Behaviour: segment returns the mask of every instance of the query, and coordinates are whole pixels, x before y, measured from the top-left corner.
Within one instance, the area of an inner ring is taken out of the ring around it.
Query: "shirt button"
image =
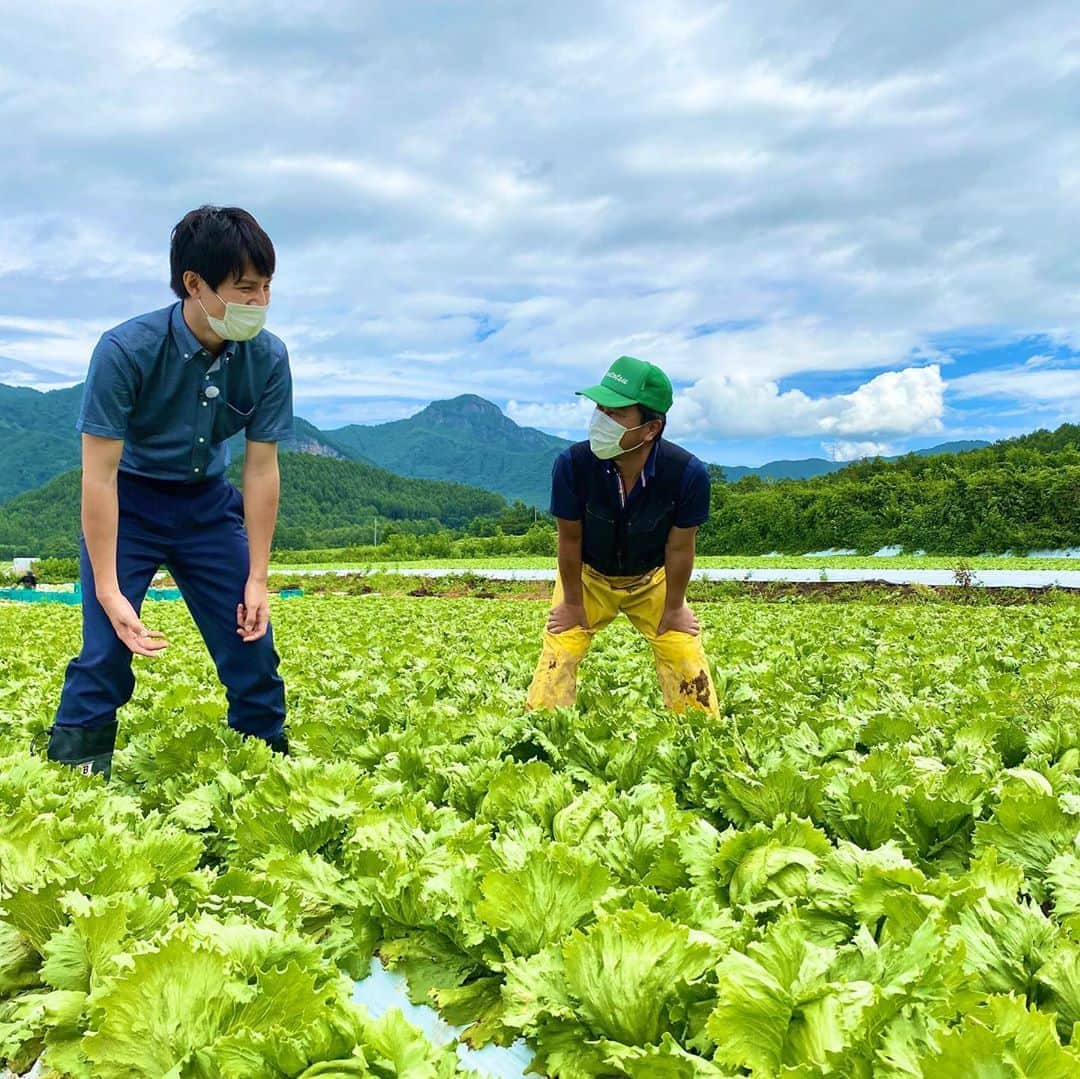
[[[195,467],[194,470],[195,473],[199,473],[200,471],[201,470],[197,467]]]
[[[202,407],[208,407],[208,402],[204,400],[203,402],[202,400]]]
[[[204,437],[200,437],[199,436],[198,441],[200,444],[205,442],[205,438]]]
[[[205,380],[209,381],[210,377],[209,373],[205,375]]]

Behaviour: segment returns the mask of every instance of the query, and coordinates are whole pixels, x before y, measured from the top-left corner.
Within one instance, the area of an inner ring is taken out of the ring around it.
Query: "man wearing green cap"
[[[701,642],[699,623],[684,599],[694,562],[696,530],[709,516],[710,481],[705,465],[687,451],[661,438],[673,397],[671,381],[658,366],[624,355],[613,363],[599,385],[578,392],[596,403],[587,441],[576,443],[561,454],[553,467],[551,510],[558,524],[558,576],[539,661],[527,697],[528,708],[570,707],[576,700],[577,669],[595,634],[623,611],[651,644],[665,705],[676,712],[695,707],[715,714],[718,710],[714,686]]]

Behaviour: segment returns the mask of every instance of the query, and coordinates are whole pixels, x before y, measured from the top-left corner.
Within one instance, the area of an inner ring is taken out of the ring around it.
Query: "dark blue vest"
[[[675,444],[662,440],[656,452],[655,473],[625,506],[621,506],[616,479],[606,470],[609,462],[601,461],[591,451],[587,440],[574,444],[570,451],[575,488],[584,505],[583,530],[583,562],[600,573],[611,576],[632,576],[646,573],[664,565],[666,543],[673,524],[684,473],[692,454]]]

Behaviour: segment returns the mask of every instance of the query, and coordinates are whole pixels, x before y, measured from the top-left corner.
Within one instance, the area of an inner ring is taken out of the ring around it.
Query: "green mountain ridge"
[[[80,465],[80,437],[75,428],[82,400],[82,385],[44,392],[25,387],[14,387],[0,384],[0,447],[3,451],[6,467],[0,473],[0,505],[22,493],[30,491]],[[362,457],[355,457],[326,437],[317,427],[301,417],[294,420],[294,438],[282,444],[283,450],[344,459],[350,458],[373,464]],[[243,453],[244,440],[242,434],[229,441],[234,460]]]
[[[28,388],[0,384],[0,444],[6,466],[0,471],[0,504],[23,491],[32,490],[79,463],[79,435],[73,428],[78,416],[82,394],[82,386],[43,392]]]
[[[294,422],[294,438],[282,444],[282,450],[364,462],[409,478],[458,482],[496,492],[509,500],[520,499],[530,505],[546,507],[552,461],[569,442],[533,429],[519,427],[493,404],[472,394],[450,400],[434,402],[409,419],[378,425],[352,425],[325,432],[299,415]],[[82,386],[43,392],[27,388],[0,385],[0,446],[13,465],[0,474],[0,504],[80,465],[79,435],[74,429],[81,402]],[[245,451],[242,433],[229,440],[234,460]]]
[[[1064,425],[1052,432],[1042,430],[979,447],[956,442],[894,458],[857,461],[805,479],[746,475],[734,482],[713,484],[712,512],[700,535],[699,550],[710,554],[788,552],[843,547],[869,551],[892,545],[958,555],[1080,546],[1080,426]],[[299,419],[294,444],[304,452],[282,453],[282,509],[276,542],[279,549],[353,547],[368,542],[377,515],[382,536],[388,527],[415,533],[483,524],[475,535],[490,535],[508,509],[503,496],[463,484],[404,477],[371,464],[342,458],[359,452],[355,428],[326,433]],[[0,506],[0,558],[16,554],[70,554],[75,550],[78,524],[79,472],[71,471]],[[464,397],[425,408],[427,429],[441,428],[447,445],[460,447],[461,413],[470,438],[478,443],[521,430],[484,399]],[[4,395],[22,410],[34,404],[24,390]],[[405,441],[416,438],[420,427],[397,420]],[[523,436],[546,454],[558,448],[537,440],[534,431]],[[48,441],[49,432],[22,431],[20,437]],[[59,396],[49,405],[60,412],[71,403]],[[236,478],[243,464],[237,460],[230,473]],[[11,419],[0,433],[17,429]]]
[[[519,426],[490,401],[471,393],[451,399],[436,401],[406,419],[373,425],[352,424],[325,431],[300,416],[296,418],[294,439],[282,444],[283,450],[366,463],[409,478],[463,482],[542,509],[548,505],[551,464],[569,441],[532,428]],[[81,401],[82,385],[46,392],[0,384],[0,443],[9,466],[0,473],[0,504],[73,468],[80,464],[79,437],[74,428]],[[842,470],[848,463],[814,459],[769,462],[761,466],[710,466],[715,477],[734,482],[749,474],[766,479],[807,479]],[[960,452],[989,445],[981,442],[953,442],[915,452],[921,455]],[[234,460],[244,453],[242,433],[230,441]]]
[[[746,476],[754,475],[766,480],[797,479],[809,479],[828,474],[841,471],[853,463],[852,461],[835,461],[822,458],[808,458],[795,460],[783,459],[772,461],[760,466],[710,466],[716,479],[721,477],[728,482],[736,482]],[[933,456],[966,452],[991,446],[990,442],[978,440],[948,442],[911,452],[919,456]],[[884,461],[898,461],[906,454],[883,457]]]
[[[1041,430],[967,451],[948,453],[913,453],[897,459],[856,461],[837,471],[804,480],[784,479],[769,483],[758,476],[744,477],[735,483],[713,484],[711,513],[699,536],[699,551],[716,554],[794,553],[851,547],[865,554],[890,545],[937,554],[969,555],[1080,547],[1080,426],[1065,424],[1053,431]]]
[[[545,507],[549,499],[551,466],[557,456],[570,442],[535,429],[518,426],[489,400],[469,394],[431,403],[411,418],[374,425],[350,425],[324,433],[331,442],[346,449],[351,457],[362,456],[391,471],[416,478],[453,479],[496,491],[510,500],[520,500],[529,505]]]
[[[476,517],[497,514],[508,507],[499,494],[460,484],[402,477],[365,463],[306,453],[284,452],[280,456],[281,506],[275,544],[280,547],[361,543],[367,539],[377,516],[384,530],[389,525],[411,523],[421,531],[463,527]],[[78,553],[81,472],[76,468],[31,491],[23,492],[0,507],[0,558],[19,554],[69,556]],[[240,461],[230,466],[229,477],[239,485]]]

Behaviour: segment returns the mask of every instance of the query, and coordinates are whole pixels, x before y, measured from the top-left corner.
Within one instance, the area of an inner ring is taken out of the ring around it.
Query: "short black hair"
[[[249,263],[263,277],[272,277],[277,259],[270,238],[250,213],[238,207],[220,207],[205,205],[186,214],[172,230],[170,252],[170,287],[181,300],[189,297],[182,276],[188,269],[198,273],[210,288],[215,290],[229,277],[240,277]]]
[[[654,421],[660,421],[662,425],[660,432],[657,437],[661,437],[666,427],[666,413],[661,412],[647,407],[639,403],[638,407],[644,424]]]

